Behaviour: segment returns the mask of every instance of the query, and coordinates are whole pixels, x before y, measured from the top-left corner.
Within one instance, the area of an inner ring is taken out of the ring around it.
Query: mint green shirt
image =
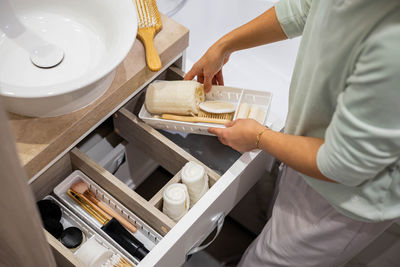
[[[333,206],[342,213],[355,219],[366,221],[380,221],[400,217],[400,1],[396,0],[307,0],[282,0],[275,5],[277,17],[286,35],[290,38],[302,35],[302,39],[291,84],[289,96],[289,110],[285,130],[289,134],[324,138],[325,142],[317,152],[317,166],[324,175],[338,183],[329,183],[303,175],[307,183],[324,197]]]

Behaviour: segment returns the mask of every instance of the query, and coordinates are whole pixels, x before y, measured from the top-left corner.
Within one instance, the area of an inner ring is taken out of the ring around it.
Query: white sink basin
[[[97,99],[108,89],[112,82],[116,68],[126,56],[135,41],[137,32],[137,17],[136,8],[132,0],[0,0],[0,94],[3,102],[9,111],[22,115],[44,117],[56,116],[68,113],[86,106]]]

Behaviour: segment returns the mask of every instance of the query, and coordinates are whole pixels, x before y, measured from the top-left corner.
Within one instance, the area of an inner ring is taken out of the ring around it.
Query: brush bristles
[[[134,266],[130,264],[125,258],[121,257],[117,264],[113,265],[116,267],[132,267]]]
[[[89,189],[88,185],[82,181],[80,181],[75,183],[71,186],[71,190],[72,189],[77,192],[81,194],[84,194],[86,190],[87,192]]]
[[[219,114],[206,112],[207,111],[200,110],[198,114],[198,117],[202,117],[216,119],[223,119],[227,120],[232,121],[234,114],[235,113],[223,113]]]
[[[156,1],[157,0],[151,0],[155,19],[156,19],[157,23],[156,27],[161,27],[161,18],[158,8]]]
[[[138,14],[139,18],[139,28],[153,27],[157,26],[158,23],[160,23],[160,16],[156,4],[155,0],[135,0]]]

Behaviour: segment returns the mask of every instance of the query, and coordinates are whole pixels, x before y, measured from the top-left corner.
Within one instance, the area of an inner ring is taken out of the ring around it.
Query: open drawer
[[[37,200],[51,193],[58,184],[75,170],[80,170],[127,208],[133,212],[163,237],[137,266],[179,266],[185,262],[187,256],[205,247],[200,244],[215,230],[216,236],[223,225],[223,219],[256,182],[265,170],[271,167],[274,159],[265,152],[255,151],[241,154],[219,143],[215,137],[198,135],[186,135],[170,132],[158,131],[138,119],[137,115],[142,103],[144,95],[144,89],[114,115],[114,122],[115,132],[128,142],[135,145],[141,152],[146,154],[174,176],[148,201],[102,167],[77,148],[71,150],[36,179],[32,181],[31,186]],[[176,223],[162,212],[162,190],[169,184],[180,180],[179,170],[189,161],[195,161],[204,166],[209,177],[210,188],[204,196]],[[59,265],[66,266],[80,265],[74,255],[50,234],[46,233],[47,238],[53,249]],[[158,79],[177,79],[181,78],[178,70],[170,69]]]
[[[202,135],[176,133],[157,130],[146,124],[137,117],[143,103],[145,94],[145,88],[114,115],[114,122],[115,132],[129,142],[134,144],[156,161],[164,168],[175,175],[188,161],[195,161],[206,167],[212,185],[209,190],[169,232],[141,263],[141,266],[179,266],[185,262],[187,256],[205,247],[207,245],[199,246],[216,228],[216,236],[223,225],[223,219],[256,182],[265,171],[271,168],[274,160],[271,156],[264,152],[256,151],[241,154],[222,144],[215,137]],[[171,68],[167,77],[174,80],[183,79],[179,70]],[[161,192],[150,200],[150,204],[161,209]],[[171,182],[179,182],[179,176],[174,176]]]

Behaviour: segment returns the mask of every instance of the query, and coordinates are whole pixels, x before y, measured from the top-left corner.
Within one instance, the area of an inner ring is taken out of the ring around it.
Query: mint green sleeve
[[[275,10],[278,20],[280,23],[283,30],[288,38],[293,38],[301,35],[307,19],[312,0],[280,0],[275,6]]]
[[[332,120],[325,134],[325,142],[320,148],[317,155],[317,164],[320,170],[325,176],[348,186],[357,186],[368,180],[378,176],[383,170],[400,164],[400,25],[384,30],[363,45],[353,73],[347,78],[345,91],[339,95],[336,109]]]

